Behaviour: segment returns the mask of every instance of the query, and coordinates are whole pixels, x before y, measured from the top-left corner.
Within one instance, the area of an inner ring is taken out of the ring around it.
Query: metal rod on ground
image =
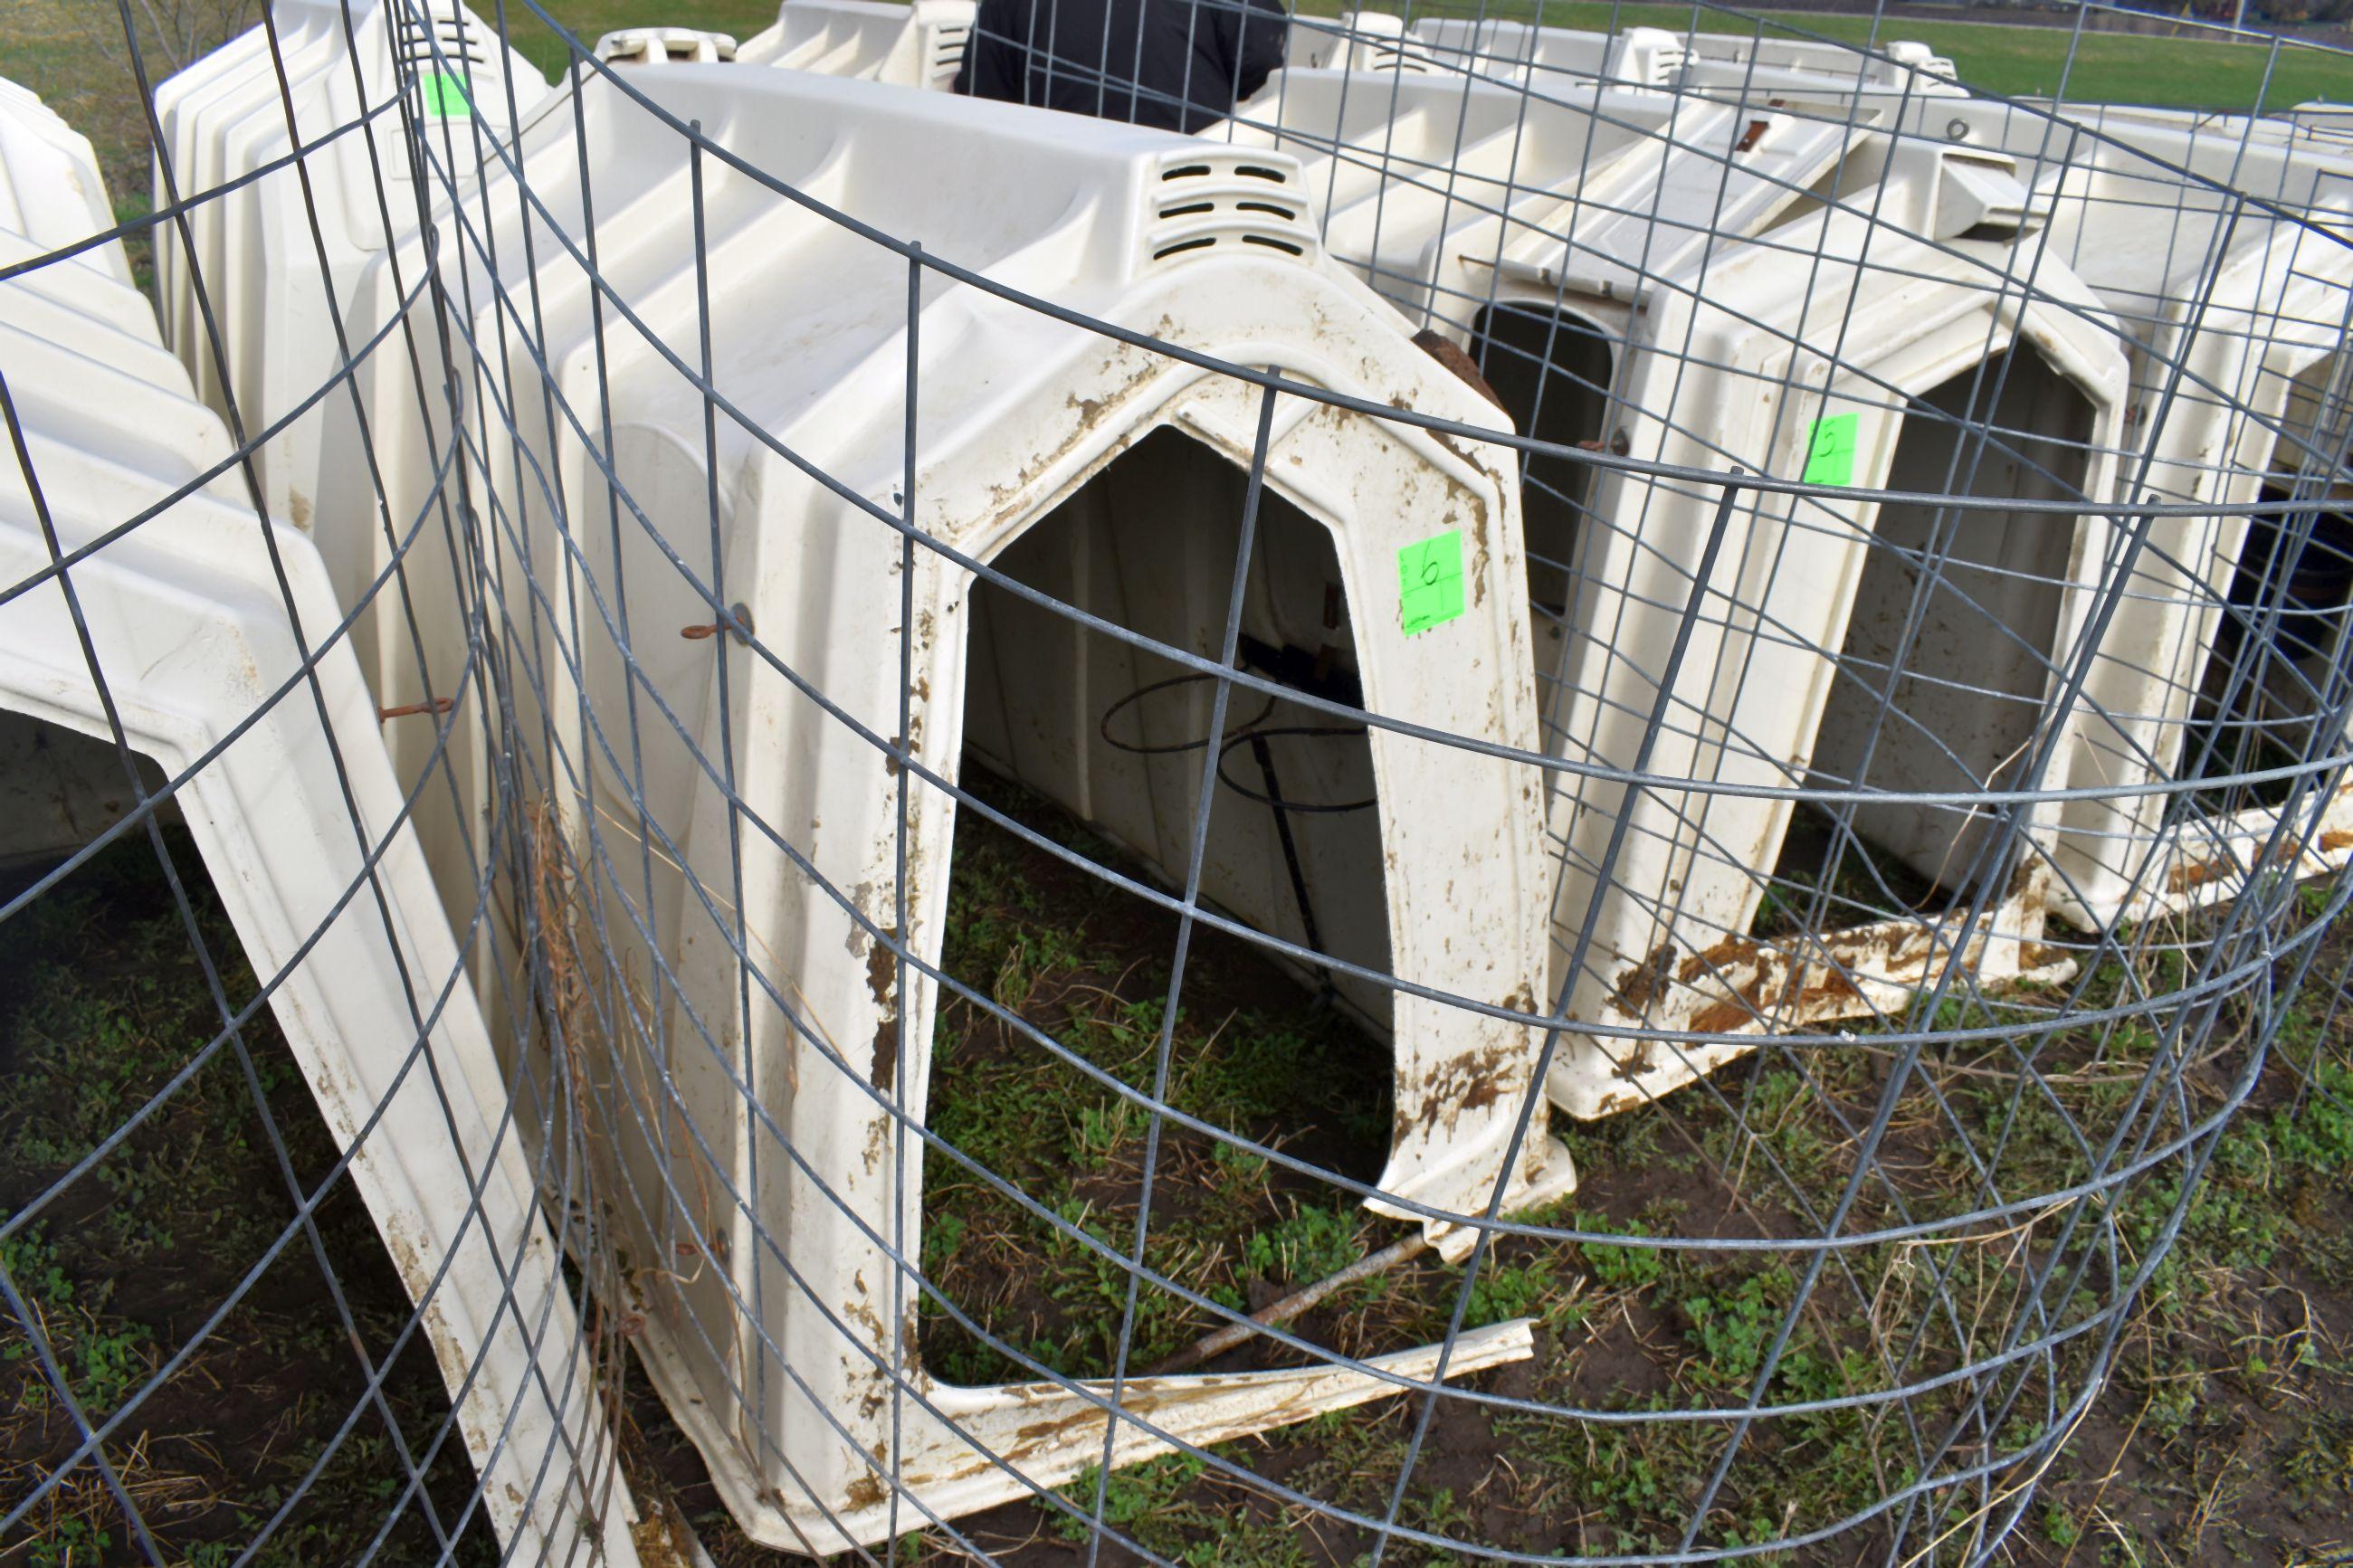
[[[1186,1370],[1219,1356],[1252,1337],[1258,1329],[1276,1326],[1310,1310],[1337,1289],[1409,1261],[1430,1247],[1422,1234],[1417,1232],[1267,1306],[1244,1321],[1227,1324],[1147,1370],[1146,1375],[1163,1375]]]

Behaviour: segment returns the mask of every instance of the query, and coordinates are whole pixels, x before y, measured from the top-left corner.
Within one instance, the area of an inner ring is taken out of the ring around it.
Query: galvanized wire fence
[[[742,1554],[1337,1562],[1988,1561],[2085,1424],[2238,1113],[2278,1075],[2341,1107],[2334,1014],[2296,1004],[2347,893],[2348,154],[2327,116],[2257,98],[2220,115],[1989,97],[1915,45],[1861,49],[1703,7],[1678,32],[1480,5],[1290,19],[1223,0],[1165,7],[1173,33],[1054,30],[1059,8],[788,4],[768,35],[580,40],[534,1],[280,0],[259,26],[162,82],[123,5],[124,60],[153,142],[154,211],[118,225],[88,147],[27,93],[5,100],[1,672],[16,1027],[89,1103],[26,1101],[0,1227],[16,1412],[0,1536],[48,1561],[673,1561],[695,1547],[681,1486]],[[278,1302],[318,1296],[326,1325],[301,1464],[232,1510],[193,1497],[158,1441],[218,1445],[222,1347],[263,1345]],[[82,1233],[187,1286],[132,1341],[56,1259]],[[187,1043],[117,1066],[75,945]],[[256,1171],[264,1192],[201,1191],[206,1218],[275,1205],[190,1264],[173,1238],[197,1167]],[[938,90],[994,70],[1085,118]],[[551,85],[509,43],[543,25],[567,56]],[[153,246],[152,310],[123,242]]]

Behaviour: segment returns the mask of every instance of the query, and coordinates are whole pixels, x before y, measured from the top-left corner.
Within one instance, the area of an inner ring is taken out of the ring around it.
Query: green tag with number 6
[[[1451,530],[1402,548],[1398,552],[1402,629],[1411,636],[1460,616],[1465,611],[1464,570],[1460,530]]]

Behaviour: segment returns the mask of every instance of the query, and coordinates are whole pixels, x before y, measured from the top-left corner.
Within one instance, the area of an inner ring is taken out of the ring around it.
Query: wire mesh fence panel
[[[2184,1443],[2181,1514],[2109,1495],[2143,1429],[2166,1443],[2294,1373],[2308,1425],[2274,1435],[2284,1513],[2243,1525],[2319,1550],[2344,1489],[2346,1260],[2348,763],[2353,154],[2319,95],[2353,64],[2300,39],[2148,41],[2147,80],[2197,49],[2196,108],[2138,104],[2099,7],[2063,30],[1525,4],[1288,15],[1268,0],[1110,5],[786,0],[772,18],[449,0],[284,0],[197,25],[125,6],[86,53],[118,106],[87,141],[26,80],[0,97],[0,1551],[63,1563],[907,1561],[1235,1563],[2063,1561],[2090,1532],[2215,1531],[2224,1485]]]

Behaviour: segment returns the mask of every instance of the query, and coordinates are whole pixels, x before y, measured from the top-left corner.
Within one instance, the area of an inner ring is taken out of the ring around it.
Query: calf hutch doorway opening
[[[982,581],[974,586],[965,747],[985,766],[1039,791],[1157,869],[1162,885],[1182,889],[1219,681]],[[1370,743],[1362,726],[1238,687],[1229,698],[1201,878],[1202,897],[1267,933],[1383,973],[1390,962]],[[1214,662],[1222,646],[1249,477],[1204,445],[1163,426],[1124,453],[1000,554],[994,566],[1018,582],[1115,625]],[[1353,707],[1362,700],[1345,593],[1328,531],[1269,487],[1262,491],[1240,622],[1237,663],[1253,675]],[[1387,1027],[1389,997],[1384,987],[1319,976],[1377,1026]]]
[[[1599,327],[1566,312],[1499,304],[1479,313],[1472,341],[1482,372],[1522,434],[1549,444],[1566,446],[1602,441],[1614,365],[1611,339]],[[1557,622],[1567,612],[1574,558],[1594,469],[1559,456],[1523,453],[1523,503],[1531,599],[1540,616]]]
[[[2348,366],[2340,356],[2328,354],[2295,377],[2259,500],[2274,510],[2251,517],[2200,689],[2202,722],[2189,737],[2187,772],[2193,777],[2224,777],[2283,765],[2343,750],[2342,736],[2322,734],[2320,726],[2345,703],[2342,674],[2333,676],[2353,607],[2353,485],[2347,479]],[[2276,805],[2294,792],[2293,778],[2225,792],[2225,810]]]
[[[1048,1048],[1032,1028],[1136,1091],[1151,1091],[1180,926],[1176,913],[965,809],[955,826],[943,963],[950,974],[1023,1022],[944,992],[927,1115],[934,1132],[1058,1214],[1124,1252],[1144,1197],[1147,1112]],[[1181,897],[1219,682],[984,580],[971,588],[963,782],[979,799],[1078,856]],[[1389,1146],[1392,1098],[1388,991],[1198,924],[1189,942],[1169,1057],[1167,1100],[1202,1121],[1367,1184],[1378,1181]],[[1383,847],[1370,745],[1363,726],[1242,687],[1228,699],[1200,876],[1201,901],[1248,927],[1380,973],[1390,966]],[[1247,472],[1177,429],[1159,427],[1116,458],[994,558],[997,571],[1065,605],[1214,663],[1222,647],[1248,490]],[[1314,1281],[1384,1241],[1354,1194],[1171,1122],[1154,1153],[1146,1266],[1233,1306]],[[926,1170],[923,1268],[940,1290],[987,1330],[1067,1375],[1105,1375],[1115,1359],[1125,1277],[936,1150]],[[1240,618],[1237,664],[1264,679],[1355,707],[1363,701],[1347,595],[1330,531],[1269,486],[1261,490]],[[1029,1374],[928,1303],[922,1338],[927,1369],[956,1384],[990,1384]],[[1210,1315],[1147,1283],[1140,1291],[1130,1369],[1148,1367],[1219,1325]],[[1297,1361],[1267,1346],[1263,1365]]]
[[[111,742],[20,712],[0,710],[0,899],[19,891],[56,861],[62,860],[121,822],[138,804],[119,753]],[[142,793],[152,799],[166,788],[164,774],[149,757],[132,752]],[[180,819],[176,803],[164,799],[154,808],[160,821],[175,825]]]
[[[2023,775],[2048,708],[2062,656],[2058,644],[2082,521],[2063,514],[1890,503],[1878,510],[1813,760],[1817,783],[1892,792],[1968,792],[2031,786]],[[2084,500],[2095,416],[2092,402],[2031,348],[2000,352],[1909,402],[1886,479],[1891,491],[2042,501]],[[1843,806],[1854,834],[1906,868],[1912,879],[1953,889],[2008,870],[1980,863],[1999,815],[1968,807],[1893,802]]]

